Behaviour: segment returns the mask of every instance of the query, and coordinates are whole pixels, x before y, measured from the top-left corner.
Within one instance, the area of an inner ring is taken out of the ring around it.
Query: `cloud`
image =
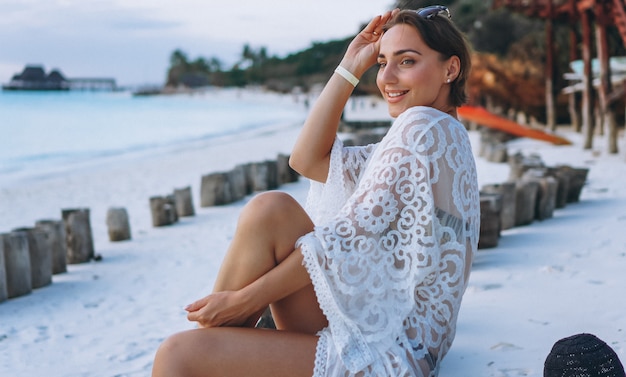
[[[306,48],[313,42],[347,37],[356,33],[361,24],[377,13],[384,11],[390,2],[386,0],[369,1],[355,0],[274,0],[269,3],[252,0],[239,0],[235,3],[213,0],[0,0],[0,83],[8,80],[14,72],[6,73],[7,68],[32,63],[45,64],[46,68],[60,68],[69,76],[114,76],[121,82],[163,82],[171,51],[181,49],[191,57],[217,57],[229,64],[235,61],[245,44],[266,47],[269,54],[282,56]]]
[[[181,22],[150,19],[139,17],[126,16],[122,19],[116,19],[110,22],[113,29],[130,30],[136,31],[137,30],[163,30],[167,31],[181,27],[185,24]]]

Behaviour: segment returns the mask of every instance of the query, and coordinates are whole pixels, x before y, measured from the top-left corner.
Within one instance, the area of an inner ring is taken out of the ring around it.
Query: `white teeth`
[[[392,98],[401,96],[402,95],[406,93],[407,92],[396,92],[392,93],[388,93],[388,96]]]

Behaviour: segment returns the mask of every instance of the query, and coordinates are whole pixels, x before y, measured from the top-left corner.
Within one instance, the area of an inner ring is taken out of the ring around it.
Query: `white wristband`
[[[346,69],[339,65],[337,67],[334,72],[335,72],[341,76],[351,84],[355,87],[356,87],[359,82],[359,79],[357,78],[350,72]]]

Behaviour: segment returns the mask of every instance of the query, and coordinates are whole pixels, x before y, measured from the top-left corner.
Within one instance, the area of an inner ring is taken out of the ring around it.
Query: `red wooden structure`
[[[579,131],[581,127],[578,117],[579,110],[582,120],[582,127],[586,135],[585,148],[591,148],[594,125],[594,105],[596,101],[593,81],[592,64],[592,23],[595,23],[596,48],[599,62],[599,83],[597,92],[599,109],[604,124],[608,130],[610,143],[609,148],[610,153],[617,153],[617,127],[615,123],[614,108],[617,99],[623,98],[626,84],[612,89],[607,32],[607,26],[616,26],[622,38],[623,42],[626,46],[626,0],[493,0],[493,9],[504,7],[527,16],[546,20],[546,96],[547,126],[553,130],[556,125],[555,115],[554,60],[555,53],[553,25],[556,20],[566,22],[570,25],[570,61],[577,60],[579,55],[577,48],[579,43],[576,25],[580,22],[582,39],[581,52],[583,63],[583,82],[581,106],[577,106],[575,92],[570,97],[570,110],[573,126]]]

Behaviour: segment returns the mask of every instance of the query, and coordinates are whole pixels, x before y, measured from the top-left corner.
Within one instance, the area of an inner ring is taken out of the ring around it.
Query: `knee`
[[[179,376],[189,375],[187,368],[188,368],[189,364],[186,359],[187,353],[184,351],[189,348],[189,337],[187,333],[179,333],[171,336],[161,343],[156,353],[153,366],[152,377]]]
[[[256,195],[248,202],[242,211],[241,216],[242,219],[247,219],[262,220],[266,221],[275,220],[277,215],[285,214],[287,212],[292,208],[300,205],[291,196],[283,192],[277,191],[268,191]]]

